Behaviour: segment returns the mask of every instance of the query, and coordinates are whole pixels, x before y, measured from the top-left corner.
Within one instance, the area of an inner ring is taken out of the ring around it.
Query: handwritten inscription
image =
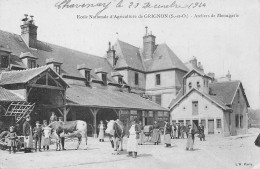
[[[167,4],[163,4],[163,2],[159,3],[145,2],[144,3],[138,2],[125,2],[124,0],[116,1],[100,2],[90,3],[86,0],[86,3],[77,3],[76,1],[70,0],[63,0],[55,3],[55,7],[60,10],[67,9],[81,9],[79,8],[88,9],[92,8],[98,10],[96,14],[94,15],[98,16],[99,15],[106,10],[113,7],[118,8],[125,8],[132,9],[136,8],[149,9],[171,9],[169,8],[176,9],[189,9],[204,8],[206,7],[206,3],[202,2],[182,3],[184,2],[172,1],[171,3]]]

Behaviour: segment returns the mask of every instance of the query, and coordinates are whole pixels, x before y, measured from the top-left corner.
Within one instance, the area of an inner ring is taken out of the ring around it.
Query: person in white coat
[[[137,157],[138,147],[138,143],[139,135],[141,131],[140,132],[140,128],[137,123],[137,120],[136,119],[131,122],[131,126],[129,132],[129,136],[127,144],[127,148],[128,156],[129,157],[133,156],[131,157],[135,158]]]

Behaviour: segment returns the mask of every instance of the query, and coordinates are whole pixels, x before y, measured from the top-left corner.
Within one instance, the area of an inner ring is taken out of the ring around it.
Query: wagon
[[[3,131],[0,135],[0,149],[2,150],[4,150],[8,149],[7,144],[7,140],[6,136],[8,132],[9,131]],[[16,146],[16,151],[20,151],[22,148],[23,146],[24,148],[24,136],[18,136],[18,137],[16,141],[17,148]]]
[[[145,128],[143,130],[144,136],[144,142],[148,142],[146,141],[150,142],[151,141],[153,126],[151,125],[147,125],[143,127]]]

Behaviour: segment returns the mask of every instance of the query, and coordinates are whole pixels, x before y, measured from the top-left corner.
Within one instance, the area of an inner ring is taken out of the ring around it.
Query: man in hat
[[[27,153],[32,151],[31,150],[33,147],[33,141],[32,132],[32,128],[30,124],[30,121],[31,119],[29,115],[27,115],[26,118],[26,120],[23,125],[23,136],[25,136],[24,143],[24,149],[25,151],[23,152]]]
[[[61,137],[61,140],[62,150],[67,150],[64,148],[65,142],[65,137]],[[63,117],[59,117],[58,120],[59,118],[59,123],[60,121],[63,125],[64,119],[63,121]],[[64,132],[64,134],[65,134],[65,133]]]
[[[42,129],[39,121],[36,121],[36,127],[34,127],[33,132],[34,132],[35,146],[35,150],[37,153],[37,145],[38,143],[38,148],[40,152],[41,150],[41,143],[42,133]]]

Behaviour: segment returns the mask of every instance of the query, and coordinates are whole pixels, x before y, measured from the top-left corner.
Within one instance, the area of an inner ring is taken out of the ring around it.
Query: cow
[[[111,121],[107,121],[107,129],[105,131],[109,136],[112,147],[116,153],[112,153],[115,155],[121,154],[119,152],[119,148],[120,146],[122,152],[123,150],[123,138],[125,134],[125,132],[124,127],[122,122],[118,120],[109,120]]]
[[[52,130],[52,134],[57,140],[57,144],[56,150],[60,150],[61,149],[60,147],[61,137],[74,138],[78,138],[78,143],[76,149],[76,150],[78,149],[82,139],[85,139],[85,145],[84,149],[87,149],[87,123],[83,121],[79,120],[75,120],[77,121],[69,121],[65,122],[55,121],[51,123],[48,125]]]

